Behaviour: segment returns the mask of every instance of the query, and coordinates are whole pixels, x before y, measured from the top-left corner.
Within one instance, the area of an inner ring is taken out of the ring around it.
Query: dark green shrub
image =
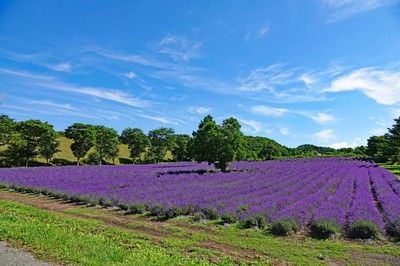
[[[311,225],[311,235],[316,238],[321,239],[326,239],[331,237],[334,235],[338,234],[340,231],[340,226],[336,223],[330,220],[320,220],[313,222]]]
[[[243,224],[243,227],[248,228],[258,227],[258,228],[262,229],[266,227],[267,223],[267,219],[265,215],[261,214],[254,214],[246,219]]]
[[[287,236],[292,234],[296,232],[300,229],[300,224],[296,221],[297,220],[284,218],[274,222],[271,226],[270,231],[273,235],[280,236]]]
[[[237,221],[237,217],[234,214],[228,213],[221,215],[221,223],[226,224],[231,224],[236,222]]]
[[[164,207],[162,205],[158,204],[151,206],[149,211],[151,216],[162,216],[164,213]]]
[[[196,222],[206,219],[206,218],[202,212],[195,212],[193,215],[192,220]]]
[[[182,214],[183,210],[177,207],[170,207],[172,208],[165,209],[163,215],[162,213],[163,218],[168,219],[170,219],[178,216]]]
[[[388,224],[387,228],[387,232],[389,236],[395,237],[395,238],[400,240],[400,216],[399,218],[392,222]],[[399,207],[400,209],[400,206]]]
[[[370,221],[363,220],[359,220],[352,223],[348,230],[348,237],[352,238],[365,239],[376,239],[378,236],[380,231],[377,225],[374,223]]]
[[[145,212],[146,208],[144,204],[138,203],[133,203],[128,206],[128,212],[132,214],[141,214]]]
[[[208,207],[210,208],[204,208],[202,211],[204,215],[205,218],[210,220],[214,220],[218,218],[218,214],[216,209],[214,208]]]

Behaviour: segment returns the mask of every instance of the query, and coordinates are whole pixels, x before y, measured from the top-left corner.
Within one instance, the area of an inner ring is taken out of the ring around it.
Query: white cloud
[[[32,100],[28,103],[35,105],[41,105],[46,106],[53,107],[70,110],[77,110],[70,104],[66,104],[56,103],[52,101],[46,100]]]
[[[335,149],[348,148],[354,148],[358,146],[365,145],[365,141],[364,141],[360,138],[355,138],[351,143],[345,142],[345,141],[333,143],[327,146]]]
[[[152,115],[142,114],[138,113],[140,114],[135,114],[136,116],[144,118],[155,121],[160,122],[164,124],[172,124],[177,125],[178,123],[178,122],[174,120],[167,117],[160,116],[156,115]]]
[[[49,65],[48,67],[53,70],[55,71],[62,72],[69,72],[71,69],[71,64],[69,63],[61,63],[59,64],[53,65]]]
[[[397,0],[341,0],[322,0],[322,3],[329,9],[330,13],[327,22],[335,22],[339,21],[344,20],[358,14],[371,10],[385,6],[392,5],[400,2]]]
[[[289,128],[281,126],[278,127],[280,134],[281,134],[285,136],[288,136],[290,133]]]
[[[202,115],[210,113],[211,109],[212,108],[200,106],[191,106],[187,108],[187,111],[190,113],[194,114],[198,114]]]
[[[268,25],[266,25],[264,26],[257,31],[259,32],[257,32],[259,37],[264,37],[269,33],[270,29]]]
[[[300,75],[299,80],[303,82],[307,87],[315,83],[316,83],[316,81],[315,77],[314,77],[309,73],[304,73]]]
[[[124,73],[124,77],[128,78],[129,79],[133,79],[137,77],[136,73],[135,73],[132,71]]]
[[[331,139],[335,138],[335,135],[333,130],[331,129],[327,129],[314,133],[314,135],[315,137],[322,141],[327,141]]]
[[[252,106],[251,111],[254,113],[265,116],[279,117],[289,112],[290,111],[284,108],[273,108],[268,106],[262,105]]]
[[[195,42],[191,41],[184,36],[174,35],[167,35],[160,41],[159,46],[159,52],[168,55],[175,61],[188,61],[191,59],[200,57],[200,53],[201,43],[199,42]]]
[[[383,70],[375,68],[362,68],[352,72],[349,74],[339,77],[331,82],[330,87],[324,90],[326,92],[339,92],[357,90],[363,92],[367,97],[371,98],[380,104],[391,105],[400,102],[400,69],[396,68],[387,70]]]
[[[335,117],[331,115],[326,113],[320,112],[321,113],[311,114],[306,115],[309,117],[315,122],[319,124],[323,124],[334,121],[335,119]]]
[[[254,120],[252,120],[238,119],[239,122],[244,125],[243,129],[246,133],[255,134],[261,131],[262,127],[262,123]]]
[[[287,84],[291,82],[294,71],[290,69],[285,71],[282,69],[284,65],[280,64],[274,64],[267,67],[263,67],[254,69],[247,77],[237,79],[239,85],[237,89],[243,91],[254,91],[252,92],[262,91],[266,90],[267,91],[273,92],[275,87],[279,85]]]

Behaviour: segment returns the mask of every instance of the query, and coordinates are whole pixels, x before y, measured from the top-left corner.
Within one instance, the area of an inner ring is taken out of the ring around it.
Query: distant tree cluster
[[[307,144],[294,148],[288,148],[271,139],[265,137],[245,136],[241,131],[241,124],[233,117],[224,120],[221,124],[217,124],[213,117],[208,115],[201,120],[196,131],[192,135],[178,134],[171,128],[162,127],[151,130],[146,134],[139,128],[125,128],[120,135],[116,130],[100,125],[94,125],[79,123],[74,123],[61,132],[56,132],[49,123],[38,120],[30,120],[18,122],[5,115],[0,115],[0,167],[38,165],[37,158],[42,157],[47,164],[65,164],[70,162],[61,158],[54,159],[56,153],[60,151],[60,136],[64,136],[72,141],[70,148],[77,164],[114,164],[116,159],[119,158],[120,163],[157,163],[167,161],[188,161],[207,162],[214,165],[223,171],[227,171],[231,162],[237,160],[269,160],[286,157],[336,156],[357,155],[362,156],[366,154],[367,148],[362,146],[356,148],[336,149]],[[396,140],[389,141],[387,136],[373,137],[369,140],[368,153],[373,153],[373,157],[379,159],[387,157],[386,141],[392,143]],[[120,144],[124,144],[129,148],[130,159],[118,157]],[[392,145],[391,158],[400,158],[400,149]],[[389,132],[388,136],[397,136],[399,129],[394,128]]]

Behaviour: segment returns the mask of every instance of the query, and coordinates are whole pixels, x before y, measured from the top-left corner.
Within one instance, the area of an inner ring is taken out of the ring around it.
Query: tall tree
[[[220,133],[220,128],[214,120],[211,115],[207,115],[199,124],[197,131],[192,133],[193,137],[192,145],[191,147],[193,156],[196,161],[200,162],[204,161],[210,163],[208,164],[213,164],[216,160],[219,147],[219,142],[221,131]]]
[[[175,144],[176,144],[173,150],[172,151],[173,156],[175,161],[186,161],[190,160],[189,149],[189,144],[191,139],[189,135],[183,134],[175,134]]]
[[[192,147],[195,160],[199,162],[204,161],[208,162],[209,164],[213,164],[218,168],[225,172],[230,163],[234,160],[243,146],[244,140],[243,135],[240,129],[241,127],[238,121],[234,118],[229,118],[223,121],[222,125],[217,124],[209,114],[200,123],[197,131],[193,133],[193,143]]]
[[[7,145],[10,140],[13,133],[15,133],[16,125],[17,123],[12,119],[6,115],[0,115],[0,146],[3,145]]]
[[[59,150],[60,141],[56,138],[58,138],[58,134],[54,131],[53,126],[51,126],[51,130],[47,131],[43,136],[39,146],[39,153],[42,157],[46,159],[47,165],[53,157],[55,153],[56,153],[61,150]]]
[[[394,123],[392,127],[388,129],[387,137],[388,137],[389,144],[388,148],[390,157],[390,160],[394,163],[396,162],[400,162],[400,117],[395,119],[394,118]]]
[[[114,129],[105,127],[106,126],[96,126],[94,127],[95,137],[95,148],[98,153],[99,157],[99,161],[98,164],[101,164],[104,159],[111,159],[114,163],[115,159],[118,155],[119,150],[118,145],[119,144],[118,133]]]
[[[40,153],[40,149],[43,144],[49,139],[46,138],[54,132],[53,126],[45,122],[45,123],[39,120],[28,120],[17,123],[16,129],[21,139],[18,141],[19,149],[23,153],[22,157],[25,161],[25,165],[28,166],[29,161]]]
[[[73,143],[71,145],[71,149],[73,154],[77,159],[77,165],[81,164],[80,163],[80,159],[84,157],[90,149],[94,145],[95,141],[93,129],[93,126],[85,124],[79,123],[75,123],[68,127],[65,131],[65,136],[68,138],[73,140]]]
[[[127,128],[122,131],[120,139],[121,139],[121,142],[127,145],[130,151],[130,158],[131,156],[133,162],[140,162],[141,160],[141,154],[145,152],[148,147],[150,146],[150,142],[148,137],[144,134],[142,130],[138,128]]]
[[[151,146],[150,149],[151,155],[157,163],[163,160],[168,150],[171,151],[175,148],[176,143],[175,145],[174,131],[172,128],[168,128],[162,127],[149,131],[148,135],[150,142]]]
[[[368,156],[372,157],[375,161],[380,163],[387,162],[389,158],[389,153],[388,155],[389,149],[389,139],[387,135],[383,135],[385,136],[371,136],[367,141],[367,150],[366,152]]]

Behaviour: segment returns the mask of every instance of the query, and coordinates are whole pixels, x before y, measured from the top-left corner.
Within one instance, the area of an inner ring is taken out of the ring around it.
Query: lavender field
[[[21,168],[0,169],[0,184],[8,187],[23,188],[28,191],[39,192],[71,199],[84,200],[91,202],[123,206],[142,206],[147,210],[157,209],[160,213],[172,210],[179,214],[194,214],[213,210],[220,216],[226,214],[232,215],[243,221],[256,214],[264,215],[271,222],[284,218],[296,219],[301,225],[305,226],[316,220],[332,220],[344,229],[355,221],[366,220],[375,223],[384,233],[388,225],[400,218],[400,182],[393,174],[373,163],[343,158],[316,158],[314,159],[296,159],[261,162],[237,162],[232,165],[232,171],[228,173],[215,172],[212,167],[206,164],[188,163],[160,164],[154,165],[55,167]]]

